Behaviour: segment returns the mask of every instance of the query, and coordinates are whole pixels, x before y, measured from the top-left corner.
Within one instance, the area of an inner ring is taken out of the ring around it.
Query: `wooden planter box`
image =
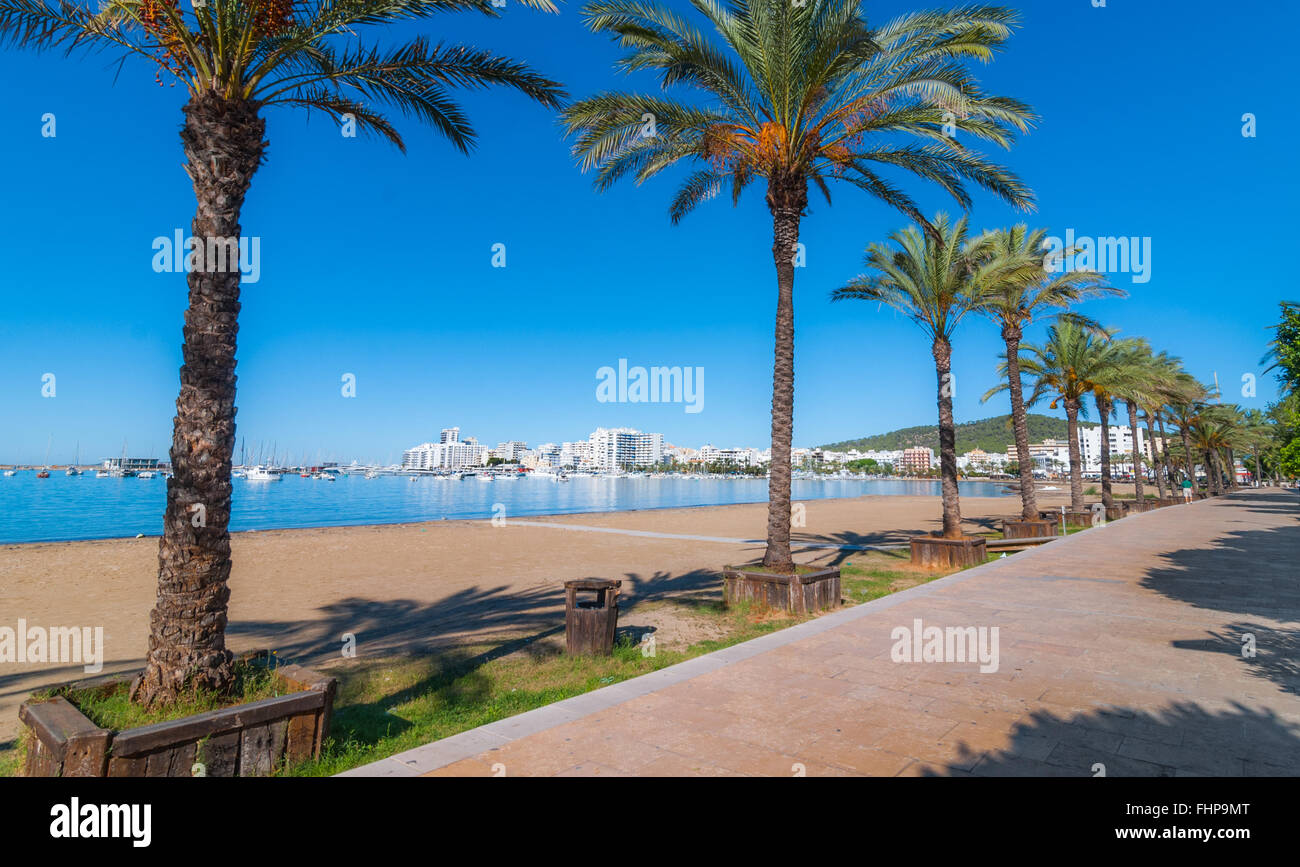
[[[791,575],[750,569],[728,569],[723,571],[724,601],[726,605],[748,600],[770,608],[801,614],[838,607],[841,602],[841,573],[839,568],[828,568],[802,574]]]
[[[1156,502],[1159,507],[1166,507],[1184,504],[1183,498],[1180,496],[1175,498],[1158,499]]]
[[[1128,514],[1129,508],[1129,504],[1116,501],[1111,507],[1105,509],[1106,521],[1116,521],[1124,517]]]
[[[20,706],[19,719],[31,731],[24,772],[26,776],[138,777],[184,777],[200,775],[213,777],[268,776],[282,759],[291,763],[319,756],[329,725],[338,680],[296,665],[285,665],[274,669],[290,694],[118,732],[99,728],[62,695],[45,701],[26,701]],[[135,677],[129,674],[71,683],[65,687],[110,691]]]
[[[1093,514],[1090,510],[1074,511],[1067,510],[1064,514],[1067,525],[1072,526],[1092,526]],[[1044,510],[1040,512],[1040,520],[1052,520],[1059,527],[1062,513],[1060,511]]]
[[[1159,508],[1163,501],[1148,499],[1140,501],[1135,500],[1127,503],[1128,513],[1137,513],[1149,511]]]
[[[1059,523],[1053,520],[1043,520],[1027,521],[1019,519],[1005,519],[1003,523],[1003,534],[1005,539],[1017,539],[1051,537],[1057,535]]]
[[[924,568],[933,569],[961,568],[984,563],[987,558],[986,538],[982,537],[967,536],[957,539],[949,539],[936,535],[911,539],[911,564]]]

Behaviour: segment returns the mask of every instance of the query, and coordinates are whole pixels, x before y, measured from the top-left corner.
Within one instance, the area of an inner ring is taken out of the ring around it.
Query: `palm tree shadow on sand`
[[[346,634],[355,637],[357,656],[412,654],[442,651],[466,643],[481,645],[498,640],[502,647],[519,647],[564,630],[564,589],[561,584],[547,585],[512,591],[505,586],[467,588],[430,604],[408,599],[384,600],[353,597],[319,608],[319,616],[293,621],[243,619],[231,622],[226,633],[239,644],[268,644],[280,660],[307,663],[339,658]],[[681,573],[658,572],[645,576],[629,572],[620,577],[620,623],[636,615],[637,606],[669,597],[684,604],[703,604],[720,596],[720,574],[706,569]]]
[[[960,743],[958,759],[924,769],[922,776],[1155,776],[1292,776],[1300,773],[1300,725],[1279,717],[1267,710],[1257,710],[1235,703],[1228,709],[1215,711],[1192,702],[1178,702],[1154,713],[1116,706],[1066,717],[1039,710],[1012,730],[1008,747],[1000,750],[977,750]]]

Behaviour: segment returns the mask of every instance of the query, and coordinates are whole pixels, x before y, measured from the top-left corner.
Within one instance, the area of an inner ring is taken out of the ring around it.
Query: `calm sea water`
[[[767,501],[767,479],[576,478],[564,483],[542,478],[491,481],[421,478],[412,483],[407,476],[344,476],[333,482],[287,475],[279,482],[234,481],[232,531],[413,522],[444,519],[489,519],[499,503],[506,517],[717,505]],[[69,477],[56,470],[49,479],[36,479],[34,471],[22,471],[11,477],[0,477],[0,544],[160,535],[166,487],[164,478],[96,478],[93,474]],[[854,480],[796,480],[793,484],[793,499],[847,498],[868,495],[938,495],[938,481]],[[962,481],[964,496],[1005,496],[1001,484]]]

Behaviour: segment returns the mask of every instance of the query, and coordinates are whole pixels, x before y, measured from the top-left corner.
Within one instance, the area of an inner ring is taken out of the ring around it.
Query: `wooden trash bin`
[[[608,655],[612,652],[618,616],[618,596],[622,581],[606,579],[578,579],[565,581],[566,599],[566,649],[569,654],[590,653]],[[592,593],[595,597],[579,600],[578,593]]]

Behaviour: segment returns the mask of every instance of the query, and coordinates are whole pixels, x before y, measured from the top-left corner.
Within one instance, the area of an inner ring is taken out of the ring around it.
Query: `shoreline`
[[[376,522],[325,524],[259,528],[229,531],[231,536],[282,531],[377,527],[395,527],[425,524],[450,524],[456,522],[488,521],[492,518],[442,517]],[[507,520],[564,516],[570,518],[622,513],[636,513],[758,505],[768,503],[766,499],[737,502],[684,505],[645,506],[591,510],[585,511],[531,512]],[[129,541],[161,538],[161,532],[144,534],[113,536],[91,536],[72,539],[43,539],[24,541],[0,541],[0,550],[33,546],[96,542]],[[876,497],[940,497],[936,494],[864,494],[854,497],[817,497],[810,500],[798,500],[792,497],[791,502],[821,502],[866,499]],[[1002,499],[1019,498],[1015,492],[991,497],[967,496],[972,499]],[[937,479],[900,479],[881,479],[880,481],[941,482]],[[980,479],[967,479],[959,481],[996,485],[1003,483]],[[862,481],[858,480],[827,479],[824,481]],[[1049,495],[1062,492],[1048,490]]]
[[[233,533],[227,648],[237,653],[262,648],[275,650],[282,659],[311,666],[340,663],[340,635],[354,634],[358,658],[422,653],[467,643],[542,632],[564,623],[564,581],[601,576],[622,581],[621,600],[630,616],[638,602],[681,597],[711,597],[719,591],[723,566],[759,557],[766,534],[766,502],[569,514],[562,527],[540,515],[511,519],[499,527],[484,519],[258,531]],[[0,548],[0,576],[8,619],[68,627],[104,627],[104,674],[141,666],[148,645],[149,615],[157,595],[157,541],[148,537],[20,544]],[[891,544],[942,526],[939,495],[885,495],[805,501],[805,526],[792,530],[796,561],[809,565],[837,565],[867,556],[838,546]],[[81,676],[80,665],[25,663],[0,670],[0,743],[17,731],[17,707],[33,689]],[[1018,511],[1016,497],[963,497],[964,525],[969,532],[987,532]],[[612,532],[581,532],[595,526]]]

